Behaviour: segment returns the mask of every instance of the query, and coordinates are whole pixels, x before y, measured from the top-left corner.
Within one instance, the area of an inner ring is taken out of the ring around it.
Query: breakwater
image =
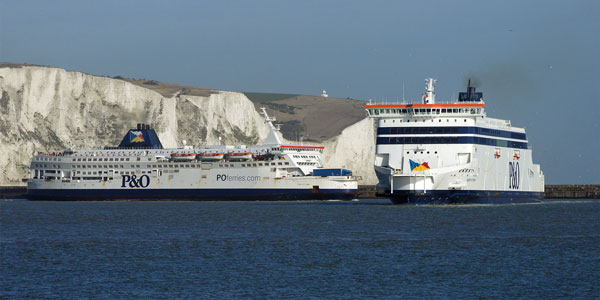
[[[545,198],[587,198],[600,199],[600,184],[588,184],[584,185],[545,185]]]
[[[12,199],[25,198],[27,191],[27,187],[25,186],[0,186],[0,199]]]

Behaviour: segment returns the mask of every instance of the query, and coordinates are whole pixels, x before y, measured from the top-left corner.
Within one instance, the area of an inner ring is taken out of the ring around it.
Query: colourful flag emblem
[[[427,162],[419,163],[416,162],[412,160],[409,160],[410,162],[411,171],[422,171],[430,169],[430,168]]]
[[[143,135],[141,131],[130,131],[130,142],[134,143],[143,142],[145,141]]]

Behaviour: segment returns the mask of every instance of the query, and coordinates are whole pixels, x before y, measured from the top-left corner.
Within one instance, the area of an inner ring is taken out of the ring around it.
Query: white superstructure
[[[287,144],[283,143],[278,128],[273,125],[274,118],[269,117],[263,108],[263,113],[271,130],[264,144],[251,146],[229,146],[223,145],[195,147],[185,145],[180,148],[164,149],[153,129],[149,125],[139,124],[137,128],[129,131],[119,146],[100,150],[67,150],[60,153],[40,153],[33,158],[30,168],[30,177],[28,181],[28,197],[32,199],[51,200],[168,199],[220,200],[239,199],[264,200],[307,199],[351,199],[357,194],[357,179],[350,171],[341,169],[323,169],[321,158],[324,147],[320,146]]]
[[[539,165],[533,163],[532,151],[528,144],[524,128],[512,127],[510,121],[491,118],[486,116],[482,93],[475,92],[475,88],[469,85],[466,93],[460,93],[458,101],[451,103],[436,103],[434,91],[435,79],[430,78],[426,80],[426,91],[420,104],[370,104],[365,106],[369,116],[377,120],[377,132],[375,170],[379,180],[378,190],[391,197],[393,203],[486,203],[531,201],[543,197],[544,185],[544,176]]]

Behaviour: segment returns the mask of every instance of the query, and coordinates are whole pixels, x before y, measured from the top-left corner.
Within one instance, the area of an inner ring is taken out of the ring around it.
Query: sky
[[[513,126],[525,127],[535,163],[540,163],[549,184],[600,183],[600,37],[600,0],[544,1],[505,0],[501,1],[325,1],[80,1],[16,1],[0,0],[0,61],[46,65],[99,75],[139,78],[232,91],[290,93],[317,95],[324,89],[333,97],[380,101],[418,100],[424,90],[424,78],[437,78],[436,93],[438,102],[454,100],[470,77],[484,95],[488,116],[512,121]]]

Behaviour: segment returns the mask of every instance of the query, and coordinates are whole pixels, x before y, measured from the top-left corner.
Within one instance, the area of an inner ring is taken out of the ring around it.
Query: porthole
[[[464,119],[464,123],[465,122],[468,120]]]

